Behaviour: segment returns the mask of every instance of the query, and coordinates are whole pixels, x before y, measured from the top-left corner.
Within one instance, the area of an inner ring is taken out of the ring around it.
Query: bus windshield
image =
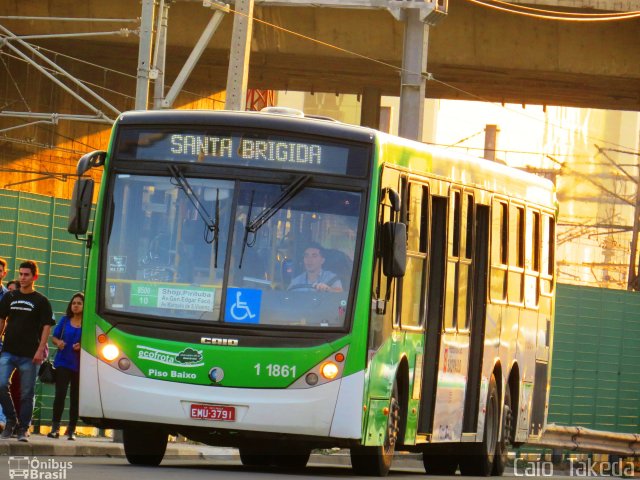
[[[361,193],[305,186],[307,177],[286,185],[199,178],[118,174],[113,185],[113,214],[105,262],[104,300],[106,309],[117,312],[164,318],[174,321],[193,320],[222,324],[340,328],[344,326],[353,274],[353,266],[361,204]]]

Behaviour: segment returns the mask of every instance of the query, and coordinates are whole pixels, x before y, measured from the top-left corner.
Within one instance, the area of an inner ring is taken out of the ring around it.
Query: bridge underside
[[[427,71],[436,79],[427,83],[427,97],[501,102],[574,106],[610,109],[640,110],[640,19],[593,23],[574,23],[540,20],[493,11],[459,0],[450,0],[448,17],[430,29]],[[249,76],[249,87],[263,89],[363,93],[365,88],[374,88],[384,95],[398,95],[400,90],[400,69],[404,27],[385,10],[343,9],[300,7],[268,7],[257,4]],[[31,41],[57,51],[135,75],[138,53],[138,36],[127,37],[88,37],[77,39]],[[212,14],[198,2],[175,2],[169,10],[167,69],[166,81],[169,85],[177,74]],[[0,15],[80,16],[114,18],[134,18],[140,15],[140,5],[126,0],[114,0],[106,4],[92,0],[79,5],[68,0],[43,4],[32,0],[13,0],[0,7]],[[225,18],[193,72],[187,88],[214,92],[224,89],[226,82],[232,17],[230,13]],[[123,24],[86,24],[15,20],[0,20],[2,24],[17,34],[55,33],[115,30]],[[321,44],[275,28],[262,22],[278,25],[326,43]]]

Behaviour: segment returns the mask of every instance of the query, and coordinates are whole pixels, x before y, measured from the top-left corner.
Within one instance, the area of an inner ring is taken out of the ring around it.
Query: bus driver
[[[334,292],[338,293],[343,291],[343,287],[340,278],[332,272],[322,269],[325,259],[323,248],[318,243],[310,243],[304,251],[304,264],[305,272],[293,278],[287,290],[292,290]]]

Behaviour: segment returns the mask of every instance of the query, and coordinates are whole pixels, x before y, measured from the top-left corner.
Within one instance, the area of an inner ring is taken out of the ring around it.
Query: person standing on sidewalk
[[[0,404],[6,416],[6,427],[0,435],[0,439],[9,439],[15,429],[19,441],[28,442],[28,431],[32,420],[35,386],[39,366],[46,357],[47,342],[51,328],[55,323],[50,302],[45,296],[34,290],[34,283],[38,277],[38,267],[34,261],[29,260],[20,264],[19,269],[20,290],[4,296],[0,303],[0,335],[4,334],[4,341],[0,358]],[[20,411],[16,412],[9,390],[9,379],[16,368],[20,371],[21,387]]]
[[[64,408],[67,391],[70,384],[70,397],[69,420],[66,433],[69,440],[75,440],[75,430],[78,419],[79,399],[80,341],[83,315],[84,297],[83,293],[75,293],[71,299],[66,310],[66,315],[60,319],[53,332],[52,342],[58,349],[54,359],[54,364],[56,372],[55,397],[53,407],[52,431],[46,436],[53,438],[59,438],[60,422]]]
[[[6,260],[4,258],[0,258],[0,301],[9,290],[3,284],[3,280],[6,275],[8,271],[7,264]],[[0,434],[4,430],[6,423],[6,418],[4,414],[1,405],[0,408]],[[2,347],[2,339],[0,335],[0,352]]]

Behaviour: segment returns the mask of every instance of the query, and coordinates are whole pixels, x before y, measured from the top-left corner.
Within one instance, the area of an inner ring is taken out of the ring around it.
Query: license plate
[[[191,418],[198,419],[216,421],[235,421],[235,407],[231,406],[206,405],[200,404],[192,404],[190,410]]]

